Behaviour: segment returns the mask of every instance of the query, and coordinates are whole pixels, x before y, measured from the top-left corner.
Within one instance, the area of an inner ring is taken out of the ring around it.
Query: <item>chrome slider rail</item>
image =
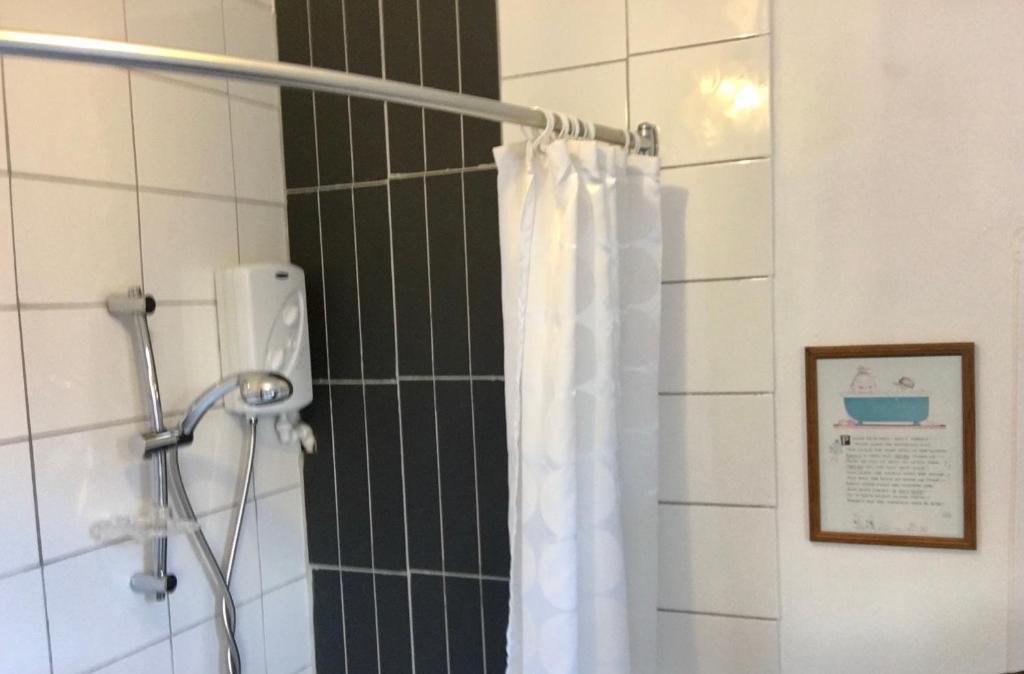
[[[285,63],[254,60],[218,54],[63,35],[0,30],[0,54],[104,64],[126,67],[229,78],[391,102],[535,128],[545,128],[549,119],[541,110],[476,96],[326,69]],[[643,154],[657,154],[654,125],[643,123],[632,137],[630,131],[594,124],[595,139],[616,144],[630,144]],[[560,131],[561,120],[555,119],[554,131]]]

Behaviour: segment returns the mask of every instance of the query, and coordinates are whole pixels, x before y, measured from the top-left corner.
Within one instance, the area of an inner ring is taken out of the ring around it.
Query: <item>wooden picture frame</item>
[[[963,549],[977,549],[975,463],[974,343],[911,344],[806,347],[805,358],[810,536],[811,541]]]

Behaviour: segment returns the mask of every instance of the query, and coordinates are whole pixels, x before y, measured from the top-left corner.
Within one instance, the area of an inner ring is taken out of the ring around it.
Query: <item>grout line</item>
[[[400,577],[409,577],[413,575],[418,575],[438,577],[444,577],[505,582],[509,582],[509,577],[486,574],[479,574],[431,569],[427,569],[411,567],[407,570],[401,570],[345,565],[335,565],[319,563],[310,563],[309,567],[313,570],[384,575]]]
[[[365,380],[365,358],[361,300],[358,247],[358,234],[356,196],[353,192],[351,199],[354,270],[356,291],[356,316],[359,338],[360,378]],[[366,386],[365,381],[361,387],[363,411],[364,450],[366,461],[367,502],[370,540],[369,539],[371,565],[376,566],[373,518],[373,497],[371,466],[371,450],[370,445]],[[346,97],[346,104],[348,113],[349,158],[352,178],[356,177],[354,133],[351,97]],[[373,605],[373,620],[378,672],[380,674],[380,653],[376,579],[372,577]],[[345,0],[341,0],[342,18],[342,36],[344,47],[346,70],[350,65],[348,42],[348,25],[347,4]]]
[[[127,660],[150,648],[168,641],[169,650],[172,654],[172,672],[173,670],[173,648],[171,648],[171,637],[169,633],[167,635],[146,643],[138,647],[132,649],[130,652],[123,654],[82,671],[80,674],[94,674],[103,670],[113,665]]]
[[[497,166],[493,163],[487,163],[457,168],[447,168],[408,172],[388,172],[388,178],[371,180],[288,188],[284,191],[288,195],[298,195],[329,191],[337,191],[386,186],[390,181],[462,174],[495,170]]]
[[[435,169],[413,172],[389,173],[389,180],[399,180],[440,176],[490,171],[496,169],[494,162],[456,168],[449,168]]]
[[[777,505],[728,503],[718,502],[705,502],[683,501],[667,500],[658,499],[658,505],[675,506],[700,507],[734,508],[745,509],[760,509],[777,510]]]
[[[658,391],[659,397],[682,396],[769,396],[775,393],[772,391]]]
[[[774,523],[775,556],[776,562],[775,580],[776,586],[776,609],[780,623],[783,618],[782,585],[782,570],[783,566],[780,537],[780,498],[779,494],[781,479],[779,472],[778,419],[777,401],[772,400],[772,437],[773,459],[775,465],[774,486],[774,500],[776,504]],[[778,367],[775,362],[777,354],[776,347],[778,327],[778,318],[776,310],[776,294],[779,286],[774,280],[776,275],[777,245],[776,222],[776,191],[777,177],[773,160],[768,157],[771,188],[771,203],[769,207],[769,216],[771,225],[771,258],[772,292],[770,309],[772,320],[771,346],[773,363],[772,372],[772,388],[776,390]],[[773,158],[776,153],[776,122],[775,107],[776,91],[774,86],[775,68],[775,39],[769,36],[768,40],[769,54],[769,125],[770,149]],[[782,671],[782,630],[778,629],[776,635],[778,666]],[[775,19],[775,11],[769,11],[769,31],[772,32]]]
[[[748,275],[686,279],[661,280],[661,286],[678,285],[690,285],[710,283],[716,283],[746,281],[760,281],[771,280],[772,275],[759,274],[757,275]]]
[[[228,137],[230,148],[232,174],[233,198],[236,238],[236,262],[241,265],[241,231],[239,214],[237,164],[235,150],[235,134],[232,105],[232,98],[230,94],[230,82],[225,78],[225,86],[228,127]],[[221,32],[226,54],[228,40],[226,22],[226,17],[224,4],[226,0],[221,0],[220,4],[221,24]]]
[[[432,278],[431,271],[429,209],[427,182],[425,176],[421,182],[423,198],[424,230],[424,247],[426,260],[427,280],[431,375],[436,376]],[[431,389],[433,406],[435,467],[436,473],[440,561],[443,569],[445,565],[444,526],[444,517],[439,440],[436,381],[433,380]],[[442,610],[444,633],[444,656],[445,670],[450,671],[449,659],[450,655],[448,610],[447,601],[447,584],[442,576]],[[417,41],[419,76],[420,85],[424,84],[423,53],[422,13],[421,0],[416,0],[417,26]],[[428,165],[427,127],[426,109],[421,108],[422,165],[425,173]],[[410,579],[410,599],[412,595],[412,584]],[[414,609],[410,600],[410,614]]]
[[[331,374],[330,342],[329,334],[327,278],[323,252],[323,228],[320,192],[316,192],[316,211],[319,254],[323,303],[322,317],[324,332],[325,367],[329,379]],[[331,455],[334,513],[334,526],[337,543],[337,552],[339,563],[341,558],[340,516],[334,417],[334,407],[333,394],[328,386],[328,410],[330,423],[331,445]],[[314,168],[317,184],[320,183],[319,133],[316,92],[309,92],[313,117],[313,138]],[[339,572],[338,581],[338,596],[341,613],[341,637],[343,649],[343,657],[347,668],[348,658],[347,629],[343,579]],[[310,65],[313,60],[313,47],[311,21],[310,0],[306,0],[306,31]],[[344,31],[344,5],[342,4],[343,42],[345,38]],[[315,639],[311,639],[313,656],[315,662]],[[347,46],[345,50],[347,66]],[[307,526],[307,539],[310,532]],[[286,189],[286,198],[290,192]]]
[[[23,435],[21,436],[16,436],[0,439],[0,447],[22,443],[30,442],[30,435]]]
[[[628,53],[628,34],[627,37],[627,52],[630,58],[635,57],[652,55],[693,49],[703,47],[727,44],[752,40],[761,37],[766,37],[769,33],[752,33],[721,39],[649,50]]]
[[[39,496],[30,406],[22,310],[17,310],[18,342],[22,379],[23,411],[27,434],[30,477],[32,484],[32,496],[37,560],[40,566],[39,581],[42,593],[43,613],[46,633],[49,670],[53,672],[53,652],[48,599],[45,574],[42,568],[43,564],[42,540],[39,510]],[[17,271],[17,250],[13,201],[12,152],[11,154],[6,84],[8,80],[5,72],[6,58],[0,56],[0,79],[3,83],[2,94],[2,106],[4,114],[3,126],[8,186],[8,201],[7,205],[11,224],[10,238],[12,263],[14,268],[14,280],[15,300],[20,306],[20,286]]]
[[[401,387],[395,386],[396,413],[397,417],[400,465],[400,484],[402,499],[403,534],[405,565],[407,571],[410,566],[409,514],[407,494],[407,483],[405,463],[404,430]],[[397,282],[395,268],[393,215],[391,206],[392,202],[392,194],[390,181],[386,181],[386,196],[387,200],[389,259],[390,270],[395,374],[397,379],[400,375],[399,331],[399,320],[397,314]],[[409,662],[412,674],[416,672],[412,584],[406,576],[406,599],[408,607],[408,635],[410,650]],[[387,174],[391,174],[390,129],[390,105],[383,105],[384,125],[384,157],[387,168]],[[384,11],[383,0],[378,0],[378,8],[381,64],[382,76],[387,74],[387,65],[384,26]],[[380,636],[379,631],[377,635],[378,653],[380,646]],[[378,668],[380,668],[380,661],[378,656]]]
[[[659,169],[663,172],[668,170],[679,169],[726,165],[731,164],[741,164],[769,160],[772,158],[766,155],[754,155],[752,156],[715,160],[662,165]]]
[[[779,622],[779,619],[770,617],[725,613],[677,609],[658,607],[657,612],[664,613],[690,615],[713,617],[763,621],[768,622]]]
[[[14,179],[18,179],[92,187],[135,191],[139,193],[156,194],[194,198],[245,203],[256,205],[283,207],[287,204],[282,201],[267,200],[248,197],[236,197],[232,195],[194,191],[151,185],[144,185],[140,183],[136,172],[136,181],[132,183],[125,183],[66,176],[43,174],[24,171],[7,171],[8,175]]]
[[[439,576],[468,579],[473,580],[488,580],[509,582],[509,577],[497,576],[486,574],[475,574],[462,572],[448,571],[439,571],[435,570],[414,568],[410,570],[410,573],[418,575]]]
[[[504,375],[401,375],[396,379],[383,378],[371,379],[345,378],[338,379],[324,378],[317,378],[313,380],[313,385],[394,385],[402,382],[465,381],[470,382],[474,381],[495,382],[504,381]]]
[[[560,73],[577,70],[619,63],[623,63],[627,61],[627,57],[605,60],[573,65],[507,75],[501,77],[501,81],[507,81],[521,79],[530,77]]]

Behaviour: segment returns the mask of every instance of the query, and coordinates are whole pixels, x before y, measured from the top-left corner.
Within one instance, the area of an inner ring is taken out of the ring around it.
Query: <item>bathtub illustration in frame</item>
[[[970,343],[911,344],[809,347],[805,348],[810,534],[811,541],[976,549],[974,410],[974,345]]]

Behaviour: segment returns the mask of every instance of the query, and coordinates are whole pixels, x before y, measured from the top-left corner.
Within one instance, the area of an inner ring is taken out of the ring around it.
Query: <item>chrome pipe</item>
[[[286,63],[264,61],[217,54],[107,40],[53,34],[0,30],[0,54],[96,63],[151,70],[228,78],[391,102],[535,128],[545,128],[549,119],[542,110],[477,96],[327,69]],[[630,144],[643,154],[655,154],[655,148],[650,138],[627,130],[595,124],[595,139],[615,144]],[[561,120],[555,119],[553,131],[560,132]]]

